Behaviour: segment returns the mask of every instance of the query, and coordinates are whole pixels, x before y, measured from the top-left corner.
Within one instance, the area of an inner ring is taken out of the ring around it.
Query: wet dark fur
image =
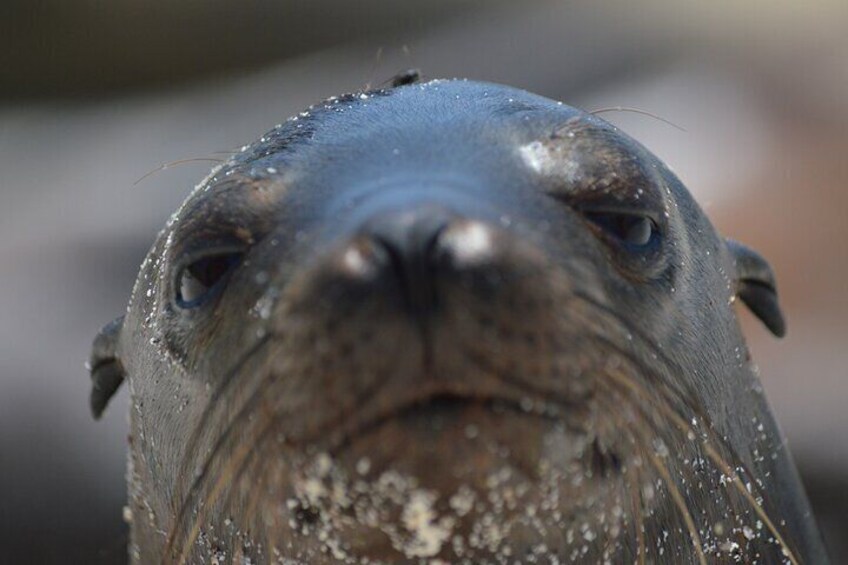
[[[821,562],[825,557],[793,465],[762,394],[731,304],[746,283],[764,318],[780,321],[767,268],[748,278],[740,270],[739,251],[720,238],[679,180],[648,151],[600,119],[516,89],[477,83],[436,81],[329,100],[267,133],[211,174],[166,227],[142,267],[124,325],[115,331],[114,358],[127,373],[133,391],[130,499],[133,517],[131,554],[136,562],[282,561],[283,557],[305,562],[440,558],[450,562],[577,561],[592,563]],[[376,217],[432,206],[448,216],[442,243],[456,258],[474,234],[486,236],[486,259],[439,272],[423,313],[382,269],[378,250],[362,228]],[[244,250],[244,259],[209,305],[188,312],[174,304],[173,295],[181,263],[197,249],[226,244]],[[637,257],[616,245],[583,212],[598,203],[653,212],[663,240]],[[350,257],[380,273],[360,277]]]

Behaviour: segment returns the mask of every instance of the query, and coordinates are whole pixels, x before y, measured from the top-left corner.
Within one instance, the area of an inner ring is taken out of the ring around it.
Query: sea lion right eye
[[[227,277],[238,264],[243,256],[243,252],[227,252],[200,257],[180,270],[177,283],[176,303],[183,308],[194,308],[203,304],[219,290]]]
[[[585,215],[589,220],[629,248],[638,249],[644,248],[650,245],[658,234],[657,224],[649,216],[637,213],[600,211],[585,211]]]

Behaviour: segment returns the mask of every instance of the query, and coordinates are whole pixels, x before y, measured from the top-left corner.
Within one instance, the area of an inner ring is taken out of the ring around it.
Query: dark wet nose
[[[487,250],[487,244],[480,235],[489,231],[482,222],[466,218],[442,207],[424,205],[410,209],[379,214],[364,223],[357,234],[359,239],[365,238],[373,249],[372,260],[378,263],[380,278],[393,278],[401,290],[406,305],[415,317],[428,316],[439,308],[439,286],[446,277],[481,259]]]

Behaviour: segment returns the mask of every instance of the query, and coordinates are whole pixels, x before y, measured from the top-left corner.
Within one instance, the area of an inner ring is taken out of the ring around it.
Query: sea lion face
[[[440,81],[333,99],[287,121],[213,171],[171,219],[144,264],[114,349],[132,389],[131,499],[134,554],[137,560],[198,561],[244,556],[260,560],[383,562],[429,558],[449,561],[578,560],[703,562],[712,554],[794,557],[796,543],[770,515],[802,503],[788,497],[772,503],[763,493],[783,480],[773,468],[786,462],[779,438],[753,375],[731,303],[744,287],[760,316],[779,320],[771,286],[745,286],[737,253],[721,239],[674,175],[647,150],[599,118],[522,91],[488,84]]]

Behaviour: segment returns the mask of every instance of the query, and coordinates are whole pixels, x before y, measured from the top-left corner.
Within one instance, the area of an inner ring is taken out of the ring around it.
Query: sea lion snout
[[[468,283],[475,273],[489,268],[494,269],[498,250],[493,228],[484,221],[470,218],[437,203],[424,203],[381,212],[366,220],[355,232],[341,252],[344,274],[355,279],[371,279],[373,283],[397,290],[405,311],[420,323],[425,323],[440,307],[440,293],[460,278]]]
[[[308,267],[301,271],[288,286],[269,319],[277,334],[289,332],[293,313],[304,322],[296,327],[324,327],[323,347],[333,352],[331,359],[357,360],[361,370],[343,364],[339,370],[324,370],[323,385],[311,389],[316,396],[337,388],[340,405],[369,383],[377,365],[386,365],[378,379],[380,392],[372,387],[370,396],[386,396],[385,405],[417,404],[434,397],[487,399],[520,396],[519,391],[503,392],[491,370],[468,371],[482,359],[495,360],[489,351],[520,341],[529,352],[554,335],[556,322],[551,315],[556,292],[569,292],[571,282],[566,272],[552,278],[550,259],[541,248],[521,239],[517,233],[487,217],[433,199],[382,208],[353,225],[323,250],[316,250]],[[298,358],[310,358],[310,349],[298,349]],[[325,399],[324,404],[328,413],[340,408]],[[519,373],[517,358],[509,373]],[[385,352],[387,343],[392,343],[391,354]]]

